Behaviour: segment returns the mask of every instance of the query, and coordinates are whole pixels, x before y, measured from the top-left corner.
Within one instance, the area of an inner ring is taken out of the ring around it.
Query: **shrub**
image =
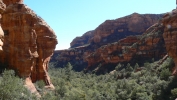
[[[177,98],[177,88],[175,88],[171,90],[172,95]]]
[[[119,63],[115,68],[116,71],[120,71],[118,70],[123,66]]]
[[[3,72],[3,76],[0,79],[0,99],[3,100],[27,100],[31,99],[35,100],[36,99],[34,95],[33,95],[23,86],[23,82],[21,78],[20,80],[20,78],[15,76],[15,72],[12,70],[6,70]]]
[[[166,80],[170,77],[168,76],[171,76],[171,73],[168,68],[163,69],[160,73],[161,80],[162,79]]]

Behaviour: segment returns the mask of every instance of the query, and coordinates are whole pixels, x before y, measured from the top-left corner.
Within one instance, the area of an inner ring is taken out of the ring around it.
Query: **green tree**
[[[1,77],[0,80],[0,100],[28,100],[32,99],[34,100],[36,99],[35,96],[30,93],[24,86],[22,79],[19,79],[21,78],[15,76],[15,72],[12,70],[5,70],[3,73],[2,79]]]
[[[131,65],[130,64],[129,62],[126,67],[126,71],[131,72],[133,71],[133,69]]]
[[[45,84],[43,80],[40,80],[36,82],[35,85],[35,86],[38,91],[42,91],[43,87],[44,89]]]
[[[168,68],[164,68],[160,73],[161,80],[162,79],[166,80],[170,77],[168,76],[171,76],[171,73]]]
[[[118,70],[123,66],[119,63],[115,68],[116,71],[120,71]]]
[[[58,85],[57,87],[56,85],[55,94],[58,98],[59,97],[63,98],[64,97],[66,92],[67,92],[67,89],[65,85],[65,81],[62,79],[61,79]]]
[[[135,71],[139,68],[139,64],[137,62],[134,67],[134,71]]]
[[[72,66],[69,61],[66,66],[65,72],[66,76],[66,80],[70,81],[71,79],[71,72],[73,67]]]
[[[173,96],[173,97],[177,98],[177,88],[175,88],[171,90],[171,92]]]

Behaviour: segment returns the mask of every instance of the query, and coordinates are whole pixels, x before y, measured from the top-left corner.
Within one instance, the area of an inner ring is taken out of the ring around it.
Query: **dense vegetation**
[[[119,100],[173,100],[176,98],[177,94],[177,82],[173,76],[171,76],[171,74],[170,70],[173,65],[173,62],[171,58],[169,58],[162,63],[164,64],[159,65],[158,62],[149,63],[145,63],[143,67],[139,67],[138,63],[133,67],[129,64],[125,67],[123,69],[121,64],[117,65],[112,73],[108,73],[104,75],[96,75],[92,73],[88,73],[84,74],[83,72],[75,72],[71,70],[72,66],[68,63],[66,67],[65,68],[61,68],[55,69],[56,68],[51,68],[50,72],[52,81],[53,83],[56,87],[56,89],[54,93],[49,93],[51,97],[55,98],[55,99],[59,98],[65,100]]]
[[[0,76],[0,100],[34,100],[37,98],[32,94],[24,87],[24,83],[23,80],[16,76],[15,77],[15,72],[12,70],[4,70],[4,71]]]
[[[177,96],[177,79],[171,75],[171,67],[174,66],[173,60],[171,58],[167,58],[163,63],[159,65],[158,62],[146,63],[140,67],[137,63],[134,67],[129,64],[123,68],[121,64],[118,64],[115,68],[115,70],[110,73],[103,75],[97,75],[91,72],[91,73],[76,72],[72,70],[72,66],[69,62],[65,68],[54,68],[55,64],[50,64],[50,68],[49,71],[51,79],[56,89],[51,91],[45,89],[43,81],[39,81],[35,83],[37,89],[42,96],[40,99],[43,100],[174,100]],[[32,100],[36,99],[33,95],[29,94],[29,93],[23,86],[23,80],[15,76],[13,71],[7,71],[5,70],[0,79],[0,99],[5,100]]]

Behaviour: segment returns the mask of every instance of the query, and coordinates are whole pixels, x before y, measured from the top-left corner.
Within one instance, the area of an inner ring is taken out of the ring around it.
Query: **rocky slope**
[[[131,60],[134,56],[139,56],[141,55],[136,55],[136,53],[143,53],[147,50],[156,49],[163,49],[160,47],[155,47],[158,43],[163,42],[162,37],[163,36],[159,36],[159,38],[157,38],[158,36],[151,37],[146,40],[139,38],[142,36],[134,36],[136,35],[140,35],[144,32],[143,38],[144,36],[145,38],[145,34],[149,34],[155,30],[158,26],[159,24],[154,25],[145,32],[145,30],[152,25],[157,22],[162,16],[163,15],[147,14],[142,15],[135,13],[132,14],[115,20],[108,20],[103,23],[100,25],[95,29],[90,37],[93,36],[92,38],[86,39],[86,34],[81,37],[77,39],[77,38],[71,43],[71,47],[74,47],[66,50],[61,50],[55,51],[53,58],[52,56],[52,61],[55,62],[57,61],[57,66],[63,67],[64,66],[69,62],[74,66],[74,69],[79,71],[84,69],[87,65],[87,70],[93,69],[101,63],[102,63],[102,66],[105,65],[115,64],[121,62],[127,62]],[[128,54],[124,53],[126,48],[128,51],[130,46],[133,44],[137,44],[141,46],[139,47],[130,49],[131,53],[129,52]],[[142,54],[144,57],[147,56],[150,58],[159,58],[153,54],[149,54],[145,53],[147,54]],[[163,56],[164,55],[161,51],[160,54],[156,54],[159,56],[159,55]],[[139,43],[141,40],[143,43]],[[139,51],[139,48],[143,50]],[[158,39],[153,39],[156,38]]]
[[[6,8],[2,15],[2,28],[4,32],[3,51],[0,55],[0,61],[8,65],[8,68],[14,69],[21,78],[22,76],[25,80],[25,83],[28,88],[33,92],[37,91],[32,83],[33,82],[35,82],[39,80],[44,80],[44,81],[48,87],[54,88],[51,82],[47,72],[48,68],[48,64],[55,48],[57,41],[56,36],[54,32],[47,24],[43,19],[39,17],[29,8],[24,3],[23,5],[23,0],[3,0],[7,7]]]

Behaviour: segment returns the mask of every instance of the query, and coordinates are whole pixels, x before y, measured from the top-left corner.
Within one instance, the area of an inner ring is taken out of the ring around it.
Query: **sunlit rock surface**
[[[7,64],[9,68],[14,69],[20,77],[26,79],[26,85],[33,93],[35,89],[34,89],[32,82],[35,82],[39,80],[44,80],[47,86],[51,86],[51,88],[55,88],[52,84],[48,75],[48,64],[56,46],[57,42],[56,36],[53,30],[49,27],[45,21],[34,13],[29,7],[24,4],[23,5],[23,0],[3,0],[3,1],[7,6],[5,10],[2,15],[2,28],[4,32],[4,37],[3,54],[1,54],[0,59],[1,62]]]
[[[169,56],[172,57],[175,63],[175,67],[173,73],[175,76],[177,73],[177,9],[174,10],[170,12],[165,15],[164,16],[162,20],[162,24],[164,27],[164,32],[163,36],[165,41],[166,50],[167,50]]]
[[[78,71],[80,71],[86,68],[86,70],[91,70],[95,69],[100,63],[102,65],[103,71],[107,69],[111,70],[114,68],[106,67],[104,66],[113,66],[118,63],[123,62],[135,62],[135,57],[139,62],[145,59],[150,59],[154,58],[158,59],[159,57],[164,56],[166,52],[164,48],[164,43],[163,39],[162,34],[163,29],[161,29],[161,26],[157,23],[162,16],[162,14],[156,15],[158,14],[146,14],[142,15],[135,13],[131,14],[131,15],[116,19],[117,20],[108,20],[103,23],[96,28],[96,29],[90,32],[94,35],[89,35],[93,38],[85,39],[88,33],[86,33],[82,36],[74,39],[71,44],[71,48],[69,49],[63,50],[59,50],[55,51],[54,55],[52,58],[52,62],[57,62],[57,66],[62,67],[63,67],[69,62],[72,64],[74,69]]]

